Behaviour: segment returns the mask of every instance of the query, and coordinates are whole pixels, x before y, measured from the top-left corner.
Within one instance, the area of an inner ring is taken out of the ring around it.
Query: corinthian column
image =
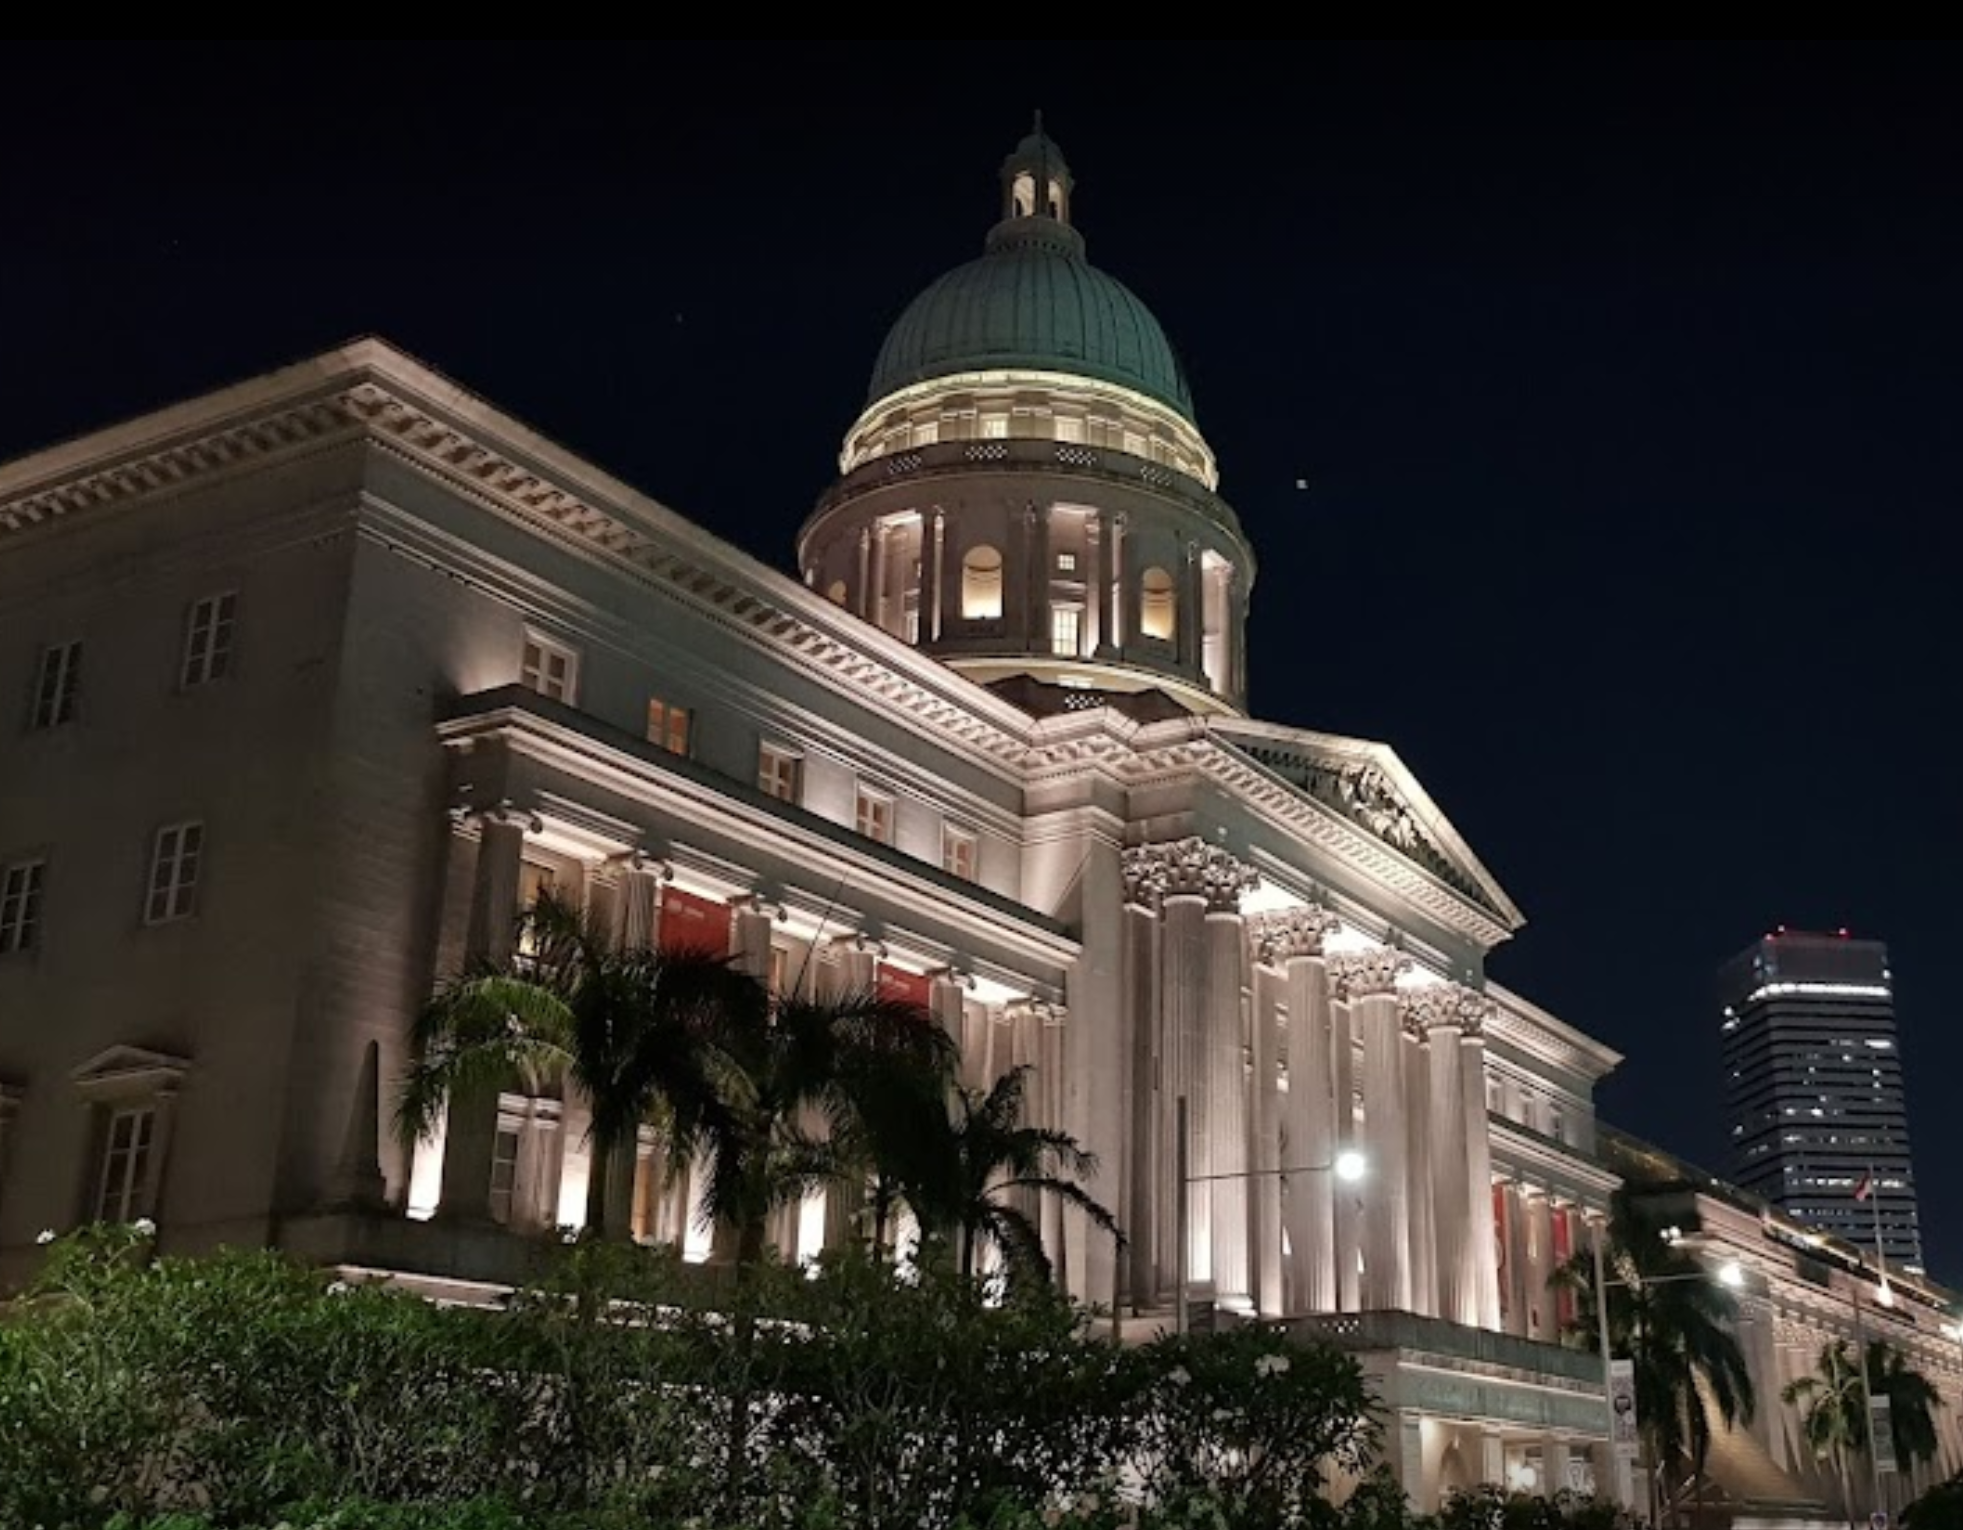
[[[1238,907],[1241,894],[1256,884],[1255,874],[1223,850],[1195,836],[1176,842],[1136,847],[1123,859],[1128,902],[1155,897],[1161,910],[1159,988],[1162,1026],[1158,1048],[1164,1064],[1155,1132],[1160,1163],[1171,1167],[1180,1158],[1173,1137],[1178,1098],[1188,1100],[1190,1190],[1184,1275],[1189,1282],[1213,1282],[1222,1273],[1239,1285],[1230,1295],[1246,1296],[1245,1180],[1216,1180],[1211,1175],[1245,1173],[1244,1064],[1240,995],[1241,935]],[[1162,1240],[1162,1286],[1172,1288],[1180,1278],[1180,1257],[1173,1240]],[[1161,1226],[1172,1227],[1177,1188],[1167,1173]],[[1224,1267],[1216,1268],[1216,1247],[1231,1242]],[[1238,1232],[1220,1238],[1237,1216]]]
[[[1286,1230],[1289,1253],[1283,1271],[1281,1307],[1285,1313],[1334,1311],[1337,1297],[1333,1210],[1336,1188],[1332,1171],[1339,1147],[1338,1116],[1335,1103],[1330,1006],[1322,940],[1338,923],[1327,909],[1307,907],[1258,916],[1251,931],[1261,961],[1282,971],[1281,1001],[1286,1011],[1285,1047],[1286,1097],[1280,1102],[1276,1134],[1277,1167],[1287,1172],[1276,1177],[1277,1211]],[[1263,1182],[1257,1182],[1257,1196],[1265,1195]]]
[[[1410,1310],[1408,1217],[1410,1201],[1404,1121],[1402,1028],[1395,988],[1396,976],[1410,965],[1408,957],[1391,949],[1341,955],[1331,963],[1331,979],[1350,1004],[1351,1018],[1363,1042],[1362,1086],[1365,1121],[1365,1147],[1369,1168],[1362,1213],[1363,1271],[1360,1303],[1365,1310]]]
[[[1429,1183],[1436,1289],[1437,1315],[1462,1324],[1478,1327],[1477,1280],[1471,1264],[1474,1209],[1468,1201],[1468,1173],[1464,1160],[1467,1144],[1464,1099],[1460,1075],[1467,1002],[1477,1005],[1477,998],[1455,984],[1442,984],[1413,993],[1411,1006],[1427,1033]]]
[[[1486,1106],[1484,1026],[1493,1006],[1483,996],[1464,990],[1459,1007],[1461,1039],[1459,1060],[1464,1139],[1463,1161],[1466,1183],[1463,1191],[1468,1207],[1468,1274],[1472,1284],[1473,1323],[1496,1332],[1501,1326],[1498,1261],[1498,1232],[1494,1220],[1490,1136]]]
[[[1171,1261],[1164,1247],[1172,1226],[1171,1161],[1162,1156],[1161,1129],[1173,1112],[1166,1085],[1160,969],[1160,908],[1163,889],[1158,873],[1159,858],[1147,847],[1123,851],[1121,862],[1124,893],[1124,968],[1131,1045],[1127,1061],[1131,1073],[1130,1112],[1126,1127],[1131,1168],[1128,1210],[1128,1293],[1134,1309],[1158,1301],[1166,1292],[1159,1275]]]
[[[1432,1166],[1433,1144],[1429,1029],[1430,1006],[1413,1002],[1415,995],[1405,992],[1399,996],[1403,1023],[1402,1062],[1404,1076],[1405,1138],[1410,1201],[1407,1240],[1409,1249],[1411,1310],[1430,1317],[1438,1314],[1438,1270],[1434,1184]]]

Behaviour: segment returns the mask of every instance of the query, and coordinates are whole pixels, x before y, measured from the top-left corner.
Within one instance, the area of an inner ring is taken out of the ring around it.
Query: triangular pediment
[[[181,1079],[190,1066],[189,1060],[173,1054],[127,1044],[118,1044],[101,1051],[72,1071],[71,1080],[85,1092],[134,1086],[174,1083]]]
[[[1261,767],[1398,854],[1513,929],[1523,924],[1525,918],[1390,746],[1379,742],[1249,721],[1220,719],[1210,723],[1208,731]]]

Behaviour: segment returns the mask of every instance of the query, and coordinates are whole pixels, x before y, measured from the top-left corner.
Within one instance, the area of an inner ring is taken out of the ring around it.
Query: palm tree
[[[1639,1421],[1652,1459],[1661,1466],[1668,1500],[1675,1504],[1688,1480],[1700,1489],[1712,1435],[1712,1411],[1726,1429],[1751,1419],[1757,1402],[1745,1357],[1736,1335],[1737,1300],[1666,1234],[1662,1225],[1625,1186],[1612,1197],[1606,1261],[1610,1352],[1633,1361]],[[1587,1252],[1577,1252],[1557,1271],[1551,1281],[1576,1293],[1576,1316],[1569,1331],[1585,1348],[1599,1348],[1593,1263]]]
[[[1935,1410],[1944,1404],[1937,1390],[1928,1377],[1913,1367],[1905,1351],[1879,1338],[1868,1343],[1866,1357],[1866,1376],[1874,1394],[1888,1399],[1895,1446],[1900,1456],[1909,1463],[1934,1461],[1939,1447]]]
[[[397,1127],[408,1144],[432,1136],[452,1095],[496,1088],[515,1075],[534,1094],[554,1083],[570,1084],[585,1096],[591,1109],[586,1229],[595,1236],[626,1231],[607,1227],[608,1172],[627,1157],[641,1124],[662,1113],[669,1118],[671,1143],[679,1154],[717,1105],[713,1088],[715,1017],[746,1004],[759,985],[707,951],[664,951],[622,946],[572,906],[546,893],[523,916],[522,954],[507,965],[477,963],[445,982],[419,1015],[412,1036],[412,1061],[398,1101]]]
[[[1049,1195],[1079,1209],[1093,1225],[1123,1242],[1116,1218],[1079,1183],[1096,1175],[1097,1159],[1066,1132],[1024,1124],[1025,1095],[1031,1068],[1025,1065],[1001,1075],[986,1093],[960,1088],[953,1092],[952,1110],[940,1113],[945,1135],[929,1154],[940,1166],[910,1197],[924,1226],[956,1238],[961,1275],[971,1278],[982,1246],[994,1246],[1012,1268],[1047,1281],[1052,1269],[1026,1203]]]
[[[1847,1341],[1839,1338],[1822,1346],[1813,1373],[1793,1379],[1781,1389],[1781,1400],[1800,1409],[1802,1433],[1817,1460],[1832,1461],[1840,1484],[1843,1507],[1853,1525],[1853,1505],[1847,1457],[1867,1447],[1867,1392]]]

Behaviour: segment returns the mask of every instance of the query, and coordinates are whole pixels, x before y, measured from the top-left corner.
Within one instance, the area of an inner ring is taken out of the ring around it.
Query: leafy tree
[[[1726,1430],[1752,1418],[1757,1398],[1736,1332],[1737,1306],[1734,1296],[1707,1273],[1693,1256],[1664,1235],[1663,1226],[1625,1185],[1612,1199],[1605,1267],[1609,1283],[1607,1316],[1611,1354],[1632,1359],[1639,1421],[1650,1458],[1661,1466],[1669,1501],[1675,1505],[1687,1485],[1701,1486],[1713,1429],[1713,1415]],[[1599,1349],[1599,1329],[1592,1257],[1579,1250],[1553,1275],[1552,1282],[1576,1293],[1576,1316],[1569,1331],[1585,1348]]]
[[[1802,1431],[1817,1459],[1833,1461],[1841,1487],[1843,1504],[1852,1520],[1853,1510],[1849,1458],[1870,1453],[1869,1395],[1887,1397],[1897,1453],[1909,1462],[1934,1460],[1939,1446],[1934,1412],[1943,1402],[1930,1380],[1910,1364],[1906,1353],[1882,1339],[1869,1340],[1859,1363],[1850,1342],[1837,1338],[1822,1347],[1813,1372],[1789,1382],[1781,1391],[1782,1400],[1800,1410]]]
[[[1907,1353],[1879,1338],[1868,1342],[1866,1357],[1867,1381],[1874,1394],[1888,1399],[1896,1450],[1905,1461],[1933,1462],[1939,1449],[1935,1411],[1944,1404],[1931,1380],[1911,1365]]]
[[[600,924],[548,893],[523,915],[525,954],[502,966],[480,962],[445,982],[420,1013],[412,1037],[413,1058],[398,1104],[398,1129],[411,1143],[436,1131],[451,1095],[495,1088],[515,1075],[534,1093],[553,1083],[569,1083],[585,1096],[592,1110],[586,1228],[596,1235],[626,1231],[606,1226],[610,1172],[633,1163],[629,1151],[643,1123],[665,1112],[679,1154],[716,1109],[714,1041],[724,1015],[754,1007],[760,987],[721,956],[695,950],[665,951],[616,944]]]

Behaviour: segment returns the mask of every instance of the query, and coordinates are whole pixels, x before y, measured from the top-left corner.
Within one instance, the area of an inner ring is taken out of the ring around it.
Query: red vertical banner
[[[704,951],[717,956],[727,955],[730,949],[730,908],[726,903],[692,894],[671,886],[662,888],[658,946],[663,952]]]
[[[1566,1207],[1552,1208],[1551,1218],[1554,1268],[1559,1269],[1564,1266],[1574,1251],[1572,1212]],[[1557,1288],[1556,1303],[1556,1319],[1561,1331],[1565,1332],[1576,1318],[1576,1293],[1564,1284]]]
[[[913,973],[882,962],[876,968],[877,995],[881,1000],[914,1004],[924,1009],[928,1007],[931,991],[931,980],[927,975]]]
[[[1507,1258],[1508,1242],[1506,1189],[1504,1183],[1495,1183],[1492,1188],[1493,1233],[1500,1309],[1502,1320],[1508,1315],[1510,1275]]]

